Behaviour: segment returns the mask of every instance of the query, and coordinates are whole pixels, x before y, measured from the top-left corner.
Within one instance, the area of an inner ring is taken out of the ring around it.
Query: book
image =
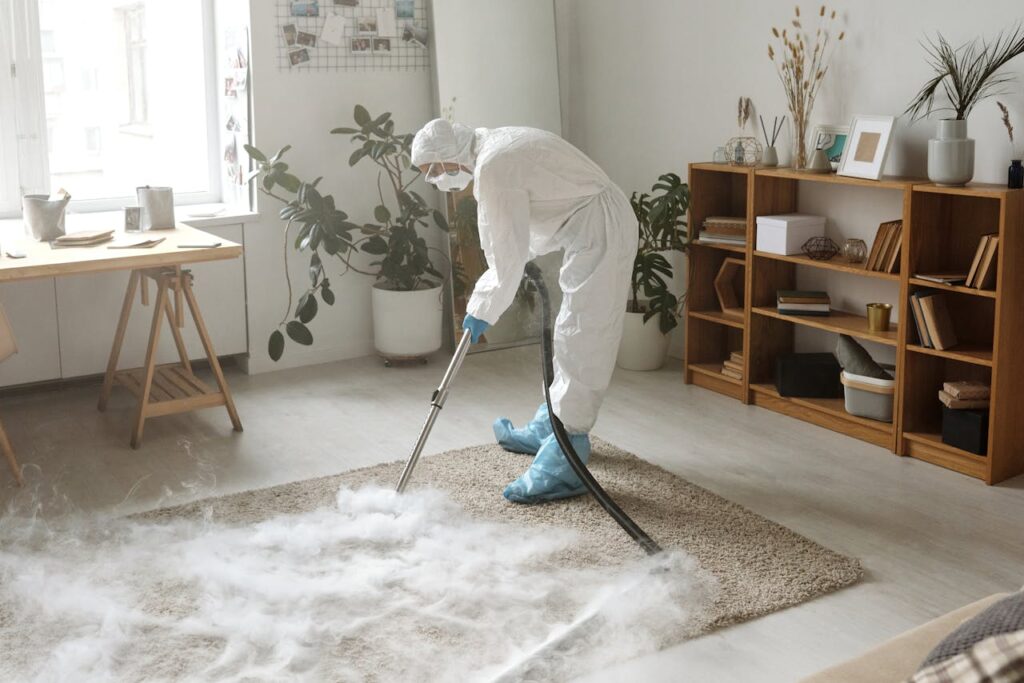
[[[779,308],[777,311],[783,315],[808,315],[814,317],[826,317],[831,314],[831,310],[827,308],[823,310],[788,310],[784,308]]]
[[[969,270],[965,286],[969,287],[973,287],[977,274],[978,268],[983,258],[987,248],[988,242],[992,234],[981,235],[975,255]]]
[[[899,272],[899,267],[902,244],[902,221],[899,221],[897,225],[892,232],[889,248],[887,262],[882,270],[887,273],[895,273]]]
[[[964,380],[956,381],[945,382],[942,390],[955,399],[988,399],[990,396],[990,388],[988,385],[978,381]]]
[[[821,303],[830,303],[830,296],[825,292],[821,291],[799,290],[777,290],[777,303],[810,303],[814,304]]]
[[[743,354],[739,352],[730,352],[730,360],[734,362],[742,365],[743,361]]]
[[[997,264],[996,257],[998,250],[999,237],[996,235],[991,235],[987,243],[985,253],[979,265],[976,275],[974,285],[975,289],[991,289],[995,288]]]
[[[730,369],[742,375],[743,371],[743,365],[731,360],[727,360],[723,362],[723,367]]]
[[[742,217],[734,217],[710,216],[705,219],[702,226],[703,230],[713,234],[738,236],[745,237],[747,225],[746,219]]]
[[[714,235],[710,235],[705,231],[699,232],[699,240],[703,242],[739,245],[741,246],[746,244],[745,238],[735,238],[726,236]]]
[[[777,304],[779,312],[793,313],[794,312],[829,312],[830,308],[830,304],[826,302],[818,303],[785,303],[781,302]]]
[[[959,285],[967,283],[968,274],[961,272],[943,272],[941,273],[917,273],[914,277],[918,279],[945,285]]]
[[[958,342],[954,327],[946,303],[946,297],[941,294],[921,295],[918,300],[921,307],[924,320],[933,348],[940,350],[944,350],[955,346]]]
[[[990,405],[989,398],[981,399],[959,399],[942,390],[938,392],[939,399],[947,408],[954,409],[988,409]]]
[[[919,342],[922,347],[929,348],[933,348],[924,319],[920,303],[921,292],[918,292],[911,295],[911,305],[916,328],[918,332]]]
[[[893,232],[896,228],[897,224],[902,225],[902,220],[897,221],[888,221],[880,224],[870,251],[868,259],[865,266],[866,270],[875,271],[881,270],[882,265],[889,253],[889,247]]]
[[[84,231],[62,235],[54,239],[52,243],[55,246],[86,246],[101,243],[113,239],[114,230],[97,230],[93,231]]]
[[[721,374],[734,379],[739,380],[743,379],[742,373],[740,373],[723,366]]]

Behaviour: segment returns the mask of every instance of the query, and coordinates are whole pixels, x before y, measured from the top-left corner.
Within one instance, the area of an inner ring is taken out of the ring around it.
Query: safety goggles
[[[445,162],[433,162],[428,168],[425,174],[425,178],[427,182],[436,181],[446,176],[457,176],[461,170],[458,164],[452,164],[450,168],[446,168]]]

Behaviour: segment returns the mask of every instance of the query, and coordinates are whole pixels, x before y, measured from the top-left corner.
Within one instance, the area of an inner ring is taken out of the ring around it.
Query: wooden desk
[[[237,258],[243,253],[240,245],[180,224],[176,229],[134,233],[116,233],[115,241],[87,247],[53,248],[48,244],[26,240],[21,246],[27,255],[17,260],[4,254],[0,259],[0,282],[4,282],[124,270],[131,272],[112,346],[98,406],[103,412],[114,384],[123,385],[138,396],[139,402],[131,437],[132,448],[138,448],[141,442],[145,420],[149,417],[172,414],[221,405],[225,406],[235,430],[241,432],[242,426],[192,289],[192,274],[182,266],[195,263]],[[140,368],[119,371],[117,365],[135,295],[140,291],[142,305],[150,304],[149,280],[155,281],[156,290],[153,300],[153,314],[144,366]],[[218,386],[210,387],[193,373],[181,333],[187,306]],[[156,354],[164,318],[168,322],[181,363],[156,366]],[[111,249],[107,247],[139,239],[164,237],[163,243],[149,248]],[[20,469],[0,427],[0,444],[19,483],[21,479]],[[183,248],[179,246],[220,243],[217,247]]]

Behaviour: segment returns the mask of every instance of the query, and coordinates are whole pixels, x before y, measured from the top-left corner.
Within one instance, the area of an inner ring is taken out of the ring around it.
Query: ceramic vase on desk
[[[974,176],[974,161],[975,141],[967,137],[967,121],[962,119],[946,119],[938,122],[937,137],[928,141],[928,177],[935,185],[956,187],[966,185]]]

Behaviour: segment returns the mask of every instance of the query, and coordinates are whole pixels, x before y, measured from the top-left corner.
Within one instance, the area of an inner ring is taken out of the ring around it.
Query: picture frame
[[[372,52],[375,54],[390,54],[392,51],[392,43],[391,38],[383,37],[371,37],[372,47]]]
[[[824,149],[834,172],[838,170],[849,137],[850,127],[833,125],[819,124],[814,127],[812,137],[812,150]]]
[[[372,55],[372,45],[370,37],[355,37],[350,39],[350,50],[352,54],[359,55]]]
[[[856,115],[850,125],[850,131],[838,171],[839,175],[877,180],[882,177],[889,150],[891,146],[892,135],[895,124],[895,116]]]

